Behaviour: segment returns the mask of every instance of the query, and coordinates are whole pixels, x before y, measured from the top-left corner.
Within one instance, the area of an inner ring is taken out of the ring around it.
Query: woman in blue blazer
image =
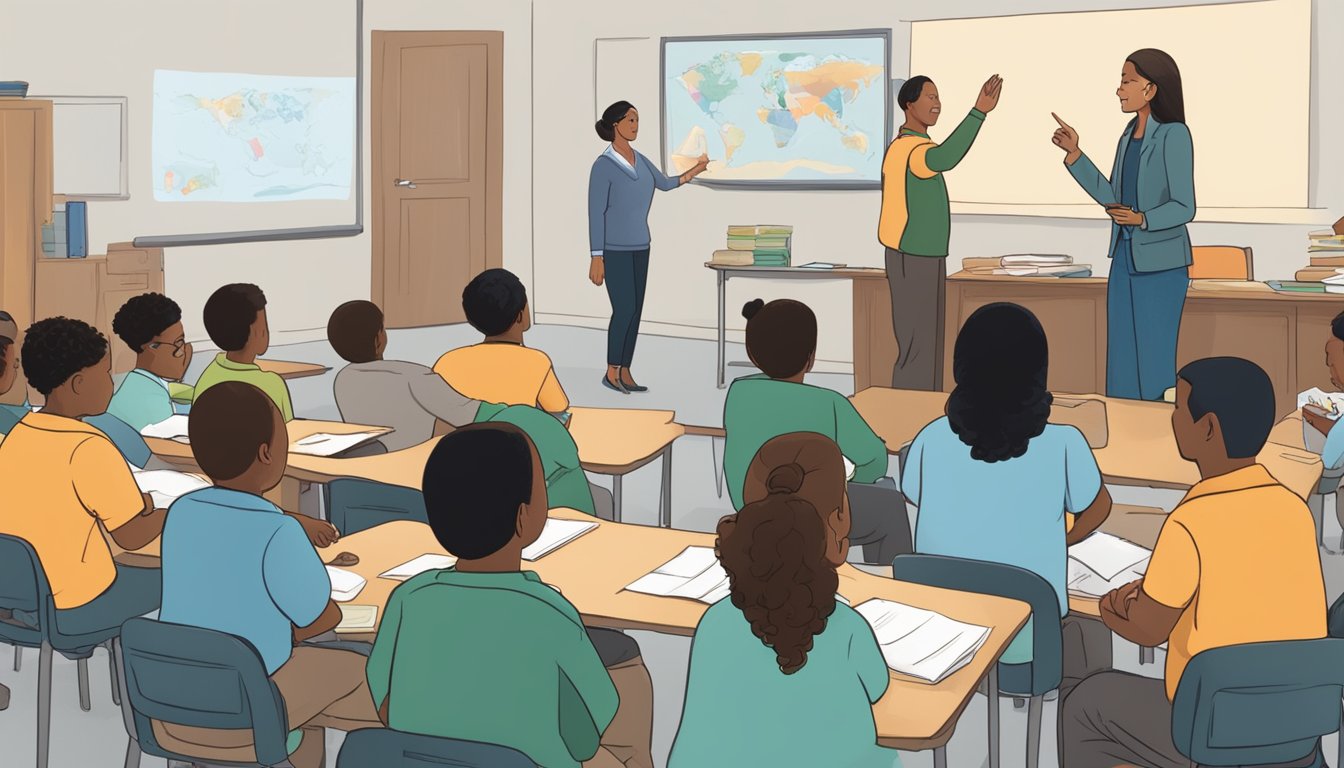
[[[1193,172],[1193,143],[1185,121],[1181,77],[1176,63],[1165,51],[1143,48],[1126,59],[1117,93],[1122,112],[1134,114],[1119,142],[1109,180],[1080,149],[1078,133],[1060,119],[1052,141],[1066,152],[1065,165],[1078,184],[1106,209],[1112,220],[1109,254],[1113,260],[1108,283],[1107,362],[1106,395],[1156,401],[1175,383],[1177,342],[1181,315],[1189,283],[1188,268],[1191,263],[1191,242],[1186,228],[1196,211]]]

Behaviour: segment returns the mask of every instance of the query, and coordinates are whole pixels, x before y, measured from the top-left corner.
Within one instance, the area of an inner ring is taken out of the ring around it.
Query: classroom
[[[1344,766],[1344,428],[1344,148],[1344,4],[1329,0],[858,0],[842,3],[387,0],[7,0],[0,28],[0,489],[0,765],[566,768]]]

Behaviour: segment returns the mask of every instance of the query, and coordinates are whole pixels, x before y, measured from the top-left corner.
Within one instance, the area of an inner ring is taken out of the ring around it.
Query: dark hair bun
[[[609,142],[614,140],[615,135],[614,126],[600,119],[595,124],[595,129],[601,140]]]
[[[802,467],[796,463],[789,463],[777,467],[772,470],[767,480],[767,491],[772,494],[780,493],[789,494],[797,494],[801,488],[806,474]]]
[[[762,299],[758,298],[744,304],[742,310],[742,314],[745,319],[750,320],[765,307],[765,303]]]

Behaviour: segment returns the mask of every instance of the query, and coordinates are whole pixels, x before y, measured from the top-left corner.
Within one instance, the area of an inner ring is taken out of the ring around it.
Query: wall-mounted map
[[[154,76],[152,156],[152,183],[155,201],[269,202],[291,200],[343,199],[350,197],[354,154],[354,79],[346,77],[300,77],[156,70]]]
[[[889,137],[888,85],[889,35],[884,31],[711,38],[663,38],[662,67],[664,165],[668,173],[680,173],[694,165],[699,154],[707,154],[712,162],[699,180],[708,184],[804,187],[851,187],[880,185],[881,163]]]

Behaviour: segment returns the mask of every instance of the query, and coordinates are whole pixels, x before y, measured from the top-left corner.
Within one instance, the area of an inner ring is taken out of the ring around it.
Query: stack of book
[[[1292,281],[1268,281],[1269,286],[1278,292],[1301,293],[1344,293],[1344,235],[1339,232],[1344,229],[1344,218],[1332,229],[1314,231],[1309,234],[1309,265],[1297,271]]]
[[[0,81],[0,97],[17,97],[21,98],[27,96],[28,87],[28,83],[24,81]]]
[[[781,267],[790,266],[792,225],[732,225],[727,228],[727,249],[714,252],[711,263],[728,266],[768,266]]]
[[[962,259],[963,270],[971,274],[984,275],[1054,277],[1085,277],[1091,275],[1091,266],[1086,264],[1075,264],[1071,256],[1059,254],[1015,254],[999,257],[974,257]]]

